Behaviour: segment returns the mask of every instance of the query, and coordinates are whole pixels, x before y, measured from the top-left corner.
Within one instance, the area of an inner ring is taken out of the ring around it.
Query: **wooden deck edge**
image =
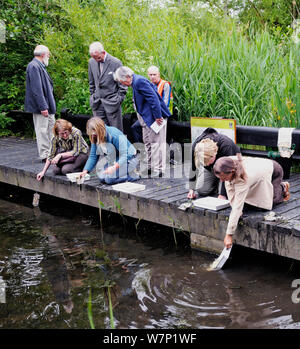
[[[181,212],[175,204],[152,200],[146,200],[133,195],[117,192],[105,185],[100,185],[96,187],[87,184],[79,185],[70,182],[58,176],[46,176],[42,182],[38,182],[32,172],[0,165],[0,182],[28,189],[32,191],[83,204],[88,206],[97,207],[123,215],[163,225],[174,228],[176,232],[184,231],[190,234],[192,248],[218,253],[223,249],[223,242],[228,220],[228,214],[212,212],[213,211],[189,209]],[[289,225],[271,224],[262,221],[259,215],[257,220],[241,220],[234,238],[236,244],[298,260],[300,260],[300,226],[289,221]]]

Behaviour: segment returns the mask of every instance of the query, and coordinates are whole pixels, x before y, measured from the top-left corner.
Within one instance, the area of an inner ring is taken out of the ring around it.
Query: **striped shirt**
[[[54,158],[58,151],[59,152],[65,152],[70,151],[72,154],[72,156],[77,156],[81,153],[87,154],[89,148],[86,142],[82,136],[82,134],[80,130],[74,127],[73,126],[71,132],[69,136],[66,140],[57,136],[54,136],[51,141],[51,147],[50,154],[48,158],[49,162],[50,161]]]

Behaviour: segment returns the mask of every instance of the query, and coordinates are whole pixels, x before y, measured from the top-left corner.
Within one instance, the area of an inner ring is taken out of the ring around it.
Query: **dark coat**
[[[189,189],[193,189],[197,179],[198,173],[198,169],[196,169],[194,155],[196,146],[201,140],[209,138],[210,139],[217,143],[218,149],[215,161],[212,165],[206,166],[204,168],[211,172],[213,171],[213,167],[217,159],[221,157],[228,156],[233,156],[241,152],[240,148],[227,136],[219,133],[214,129],[209,127],[210,128],[205,129],[202,134],[197,137],[192,146],[191,165],[189,177]],[[226,196],[225,184],[223,181],[221,189],[220,195]]]
[[[207,170],[212,171],[212,169],[215,163],[220,157],[229,156],[233,156],[237,154],[237,153],[241,153],[240,149],[230,138],[225,135],[218,133],[215,129],[209,127],[209,128],[205,129],[202,134],[197,137],[192,146],[192,170],[195,171],[196,169],[194,155],[195,149],[197,144],[204,139],[208,138],[212,140],[217,143],[218,149],[218,153],[217,151],[215,162],[211,165],[205,167]]]
[[[136,106],[137,111],[141,116],[145,122],[149,128],[157,118],[168,117],[172,115],[161,97],[158,93],[156,88],[149,80],[142,76],[135,74],[133,74],[132,84],[134,101]]]
[[[120,108],[123,101],[125,97],[127,92],[127,88],[114,80],[113,74],[122,64],[120,60],[107,53],[104,64],[102,73],[100,75],[99,64],[94,58],[89,59],[88,70],[89,81],[90,99],[90,105],[93,111],[95,110],[102,104],[106,113],[114,113]]]
[[[26,84],[25,107],[25,111],[37,114],[41,114],[41,111],[48,110],[49,114],[55,114],[56,110],[56,105],[53,93],[53,83],[46,69],[38,59],[34,58],[28,65],[26,71]]]

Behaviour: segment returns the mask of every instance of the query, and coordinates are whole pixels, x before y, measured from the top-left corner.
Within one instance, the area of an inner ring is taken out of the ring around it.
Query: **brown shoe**
[[[284,189],[283,197],[284,197],[283,201],[288,201],[290,198],[290,191],[289,193],[290,183],[288,182],[282,182]]]

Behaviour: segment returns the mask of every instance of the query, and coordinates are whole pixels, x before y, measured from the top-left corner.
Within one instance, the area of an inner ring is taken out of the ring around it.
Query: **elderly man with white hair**
[[[52,135],[52,130],[54,126],[55,120],[56,105],[53,93],[53,83],[46,69],[49,63],[50,51],[45,45],[37,45],[34,51],[34,58],[28,65],[26,71],[26,84],[25,107],[25,111],[33,113],[33,119],[37,142],[38,152],[39,156],[42,161],[45,161],[49,154]]]
[[[99,117],[103,120],[106,125],[115,127],[122,131],[123,131],[123,125],[121,105],[127,93],[127,88],[114,80],[113,75],[116,70],[122,65],[121,61],[108,53],[104,50],[103,45],[99,42],[93,42],[89,48],[90,58],[88,66],[89,88],[91,96],[90,99],[90,105],[94,116]]]
[[[156,66],[150,66],[148,69],[148,75],[151,82],[156,86],[158,93],[162,98],[166,105],[169,109],[172,115],[173,102],[173,98],[172,94],[171,85],[168,81],[161,79],[159,68]],[[139,143],[137,142],[142,142],[142,128],[141,128],[139,120],[137,120],[132,124],[131,129],[133,140],[134,142]]]
[[[166,105],[159,94],[156,88],[149,80],[142,76],[135,74],[129,67],[119,67],[113,77],[122,84],[127,87],[131,86],[133,90],[133,96],[138,118],[142,127],[143,141],[147,151],[147,158],[148,174],[151,173],[152,177],[162,177],[165,171],[166,165],[166,132],[167,128],[164,119],[169,117],[171,115]],[[156,133],[155,129],[157,126],[161,126],[160,130]]]

